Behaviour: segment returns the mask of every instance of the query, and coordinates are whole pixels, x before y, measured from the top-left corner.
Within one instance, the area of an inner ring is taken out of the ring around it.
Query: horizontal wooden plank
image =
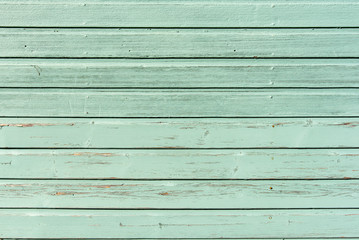
[[[42,117],[151,117],[272,117],[299,116],[303,117],[326,116],[359,116],[359,89],[325,89],[272,89],[268,90],[262,89],[206,90],[142,90],[98,89],[28,89],[0,89],[0,116],[13,117],[30,117],[34,116]]]
[[[151,29],[46,29],[37,29],[1,28],[0,33],[0,57],[73,57],[80,58],[103,57],[144,58],[197,58],[220,58],[231,57],[236,58],[247,57],[251,58],[264,57],[359,57],[359,29]]]
[[[289,150],[284,149],[276,150],[265,149],[261,150],[138,150],[38,150],[31,149],[8,150],[2,149],[0,153],[0,177],[13,179],[24,178],[36,179],[41,178],[64,179],[334,179],[340,179],[359,178],[359,150],[355,149],[345,150],[338,149],[334,150],[323,149],[297,150],[293,149]]]
[[[278,208],[359,208],[359,180],[349,180],[345,181],[339,180],[315,180],[309,181],[301,180],[285,181],[281,180],[251,181],[247,180],[225,181],[128,181],[109,180],[107,181],[93,180],[0,180],[0,208],[91,208],[106,209],[110,208],[129,209],[217,209]]]
[[[342,87],[359,87],[359,60],[355,59],[284,59],[197,59],[165,60],[159,59],[155,61],[148,59],[143,60],[129,59],[123,60],[91,59],[0,59],[0,87],[28,87],[97,88],[238,88],[307,87],[331,88]]]
[[[54,1],[43,0],[39,1],[0,1],[0,8],[0,18],[1,26],[38,26],[93,27],[312,27],[316,26],[325,27],[359,27],[359,19],[357,14],[359,7],[357,1],[335,1],[329,0],[321,1],[257,1],[253,2],[247,1],[233,1],[229,0],[221,1],[128,1],[124,0],[118,1]]]
[[[289,239],[296,240],[326,240],[337,239],[335,238],[300,238],[294,239],[296,238],[291,238]],[[105,238],[107,239],[101,238],[92,238],[90,239],[99,240],[129,240],[131,239],[119,238]],[[33,239],[19,238],[3,238],[3,240],[31,240]],[[260,240],[285,240],[285,238],[270,238],[264,239],[266,238],[260,238]],[[208,239],[217,240],[221,240],[226,238],[201,238],[196,240],[210,240]],[[255,238],[246,238],[248,239],[242,238],[238,239],[234,238],[230,238],[228,239],[235,240],[248,240],[257,239]],[[154,240],[157,238],[138,238],[135,240]],[[176,240],[195,240],[195,238],[176,238]],[[168,238],[162,238],[162,240],[171,240]],[[349,238],[353,240],[358,240],[359,238]],[[76,239],[67,238],[67,240],[74,240]],[[44,239],[43,237],[43,240],[50,240],[48,239]],[[345,238],[343,237],[339,238],[341,239]]]
[[[0,215],[1,229],[0,236],[6,238],[126,238],[247,238],[292,238],[357,237],[359,233],[359,210],[348,209],[334,210],[269,210],[255,211],[251,210],[243,211],[208,210],[204,211],[196,210],[188,211],[184,210],[176,211],[142,210],[128,211],[70,210],[49,210],[31,209],[25,210],[7,209],[0,209]]]
[[[77,118],[71,119],[34,119],[6,118],[1,120],[0,148],[7,148],[309,148],[338,148],[359,147],[359,124],[357,118],[320,118],[306,119],[302,118],[278,119],[267,118],[221,119],[81,119]]]

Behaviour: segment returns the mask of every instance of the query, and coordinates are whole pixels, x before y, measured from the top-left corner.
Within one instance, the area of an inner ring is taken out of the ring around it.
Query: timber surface
[[[6,179],[128,179],[136,179],[147,180],[151,179],[170,180],[210,179],[211,180],[250,179],[254,180],[261,179],[269,180],[274,179],[288,180],[295,179],[302,179],[306,180],[315,179],[319,180],[326,179],[352,179],[359,178],[359,153],[358,149],[243,149],[215,149],[178,150],[168,149],[144,150],[124,149],[118,150],[108,149],[28,149],[24,149],[0,150],[0,175]]]
[[[29,239],[112,239],[216,240],[220,239],[305,240],[359,239],[359,2],[355,0],[264,1],[228,0],[138,0],[30,0],[0,0],[0,238],[6,240]]]
[[[292,58],[319,57],[323,58],[330,57],[359,57],[359,29],[265,29],[87,29],[17,28],[0,28],[0,57],[73,58],[268,58],[279,57]]]
[[[92,59],[0,59],[0,87],[78,88],[129,88],[146,89],[161,88],[165,89],[212,88],[315,88],[349,88],[359,87],[359,59],[353,59],[233,59],[158,59],[154,61],[150,59],[101,59],[101,61]]]

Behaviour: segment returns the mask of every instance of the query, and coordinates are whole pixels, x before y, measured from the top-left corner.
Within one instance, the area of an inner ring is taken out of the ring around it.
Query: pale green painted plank
[[[354,118],[317,118],[310,119],[298,118],[282,119],[262,118],[226,119],[77,119],[37,119],[3,118],[0,123],[1,128],[0,143],[0,148],[129,148],[309,148],[338,148],[358,147],[359,141],[359,134],[358,119]]]
[[[237,1],[230,0],[220,1],[133,1],[126,0],[118,1],[89,1],[85,0],[79,1],[54,1],[44,0],[40,1],[0,1],[0,18],[1,26],[46,26],[69,27],[357,27],[359,23],[358,13],[359,5],[357,1],[334,1],[330,0],[320,1]]]
[[[128,59],[124,60],[118,59],[114,60],[102,59],[91,60],[85,59],[1,59],[0,64],[0,87],[62,87],[66,88],[77,87],[85,88],[89,87],[116,88],[204,88],[209,87],[232,88],[259,87],[263,88],[282,87],[318,87],[322,88],[349,87],[359,87],[359,60],[355,59],[284,59],[227,59],[165,60],[159,59],[155,61],[147,59],[143,60]]]
[[[359,150],[355,149],[347,150],[337,150],[320,149],[298,150],[293,149],[289,150],[282,149],[278,150],[168,150],[63,150],[36,150],[32,149],[8,150],[2,149],[0,153],[0,178],[32,178],[75,179],[330,179],[340,179],[359,178]]]
[[[123,238],[244,238],[296,238],[355,237],[359,236],[359,210],[348,209],[334,210],[279,210],[255,211],[251,210],[243,211],[220,211],[216,210],[202,211],[187,211],[183,210],[177,211],[140,210],[128,211],[70,210],[42,210],[30,209],[26,210],[2,209],[0,213],[1,230],[0,236],[4,238]]]
[[[71,29],[35,29],[1,28],[0,33],[0,57],[77,57],[81,58],[98,57],[154,58],[181,57],[200,57],[204,58],[223,57],[353,57],[359,57],[359,29],[176,29]]]
[[[134,238],[106,238],[106,240],[155,240],[157,238]],[[217,240],[222,240],[227,238],[202,238],[198,239],[192,238],[176,238],[176,240],[210,240],[208,239]],[[337,239],[335,238],[300,238],[294,239],[296,238],[289,238],[292,240],[326,240]],[[266,238],[258,238],[258,240],[288,240],[284,238],[270,238],[264,239]],[[19,238],[3,238],[3,240],[31,240],[33,239]],[[238,239],[234,238],[229,238],[232,240],[248,240],[257,239],[255,238],[246,238],[248,239],[242,238]],[[86,239],[90,240],[105,240],[104,238],[81,238],[84,240]],[[171,240],[168,238],[161,238],[161,240]],[[358,240],[359,238],[349,238],[352,240]],[[69,240],[74,240],[76,239],[66,238]],[[44,240],[48,240],[50,239],[46,239],[42,238]],[[343,237],[339,238],[341,239],[345,238]]]
[[[25,117],[29,116],[50,117],[56,116],[69,117],[247,117],[312,116],[359,116],[359,89],[287,89],[283,89],[217,90],[145,90],[93,89],[23,89],[0,89],[0,116],[18,116]]]
[[[272,208],[359,208],[359,180],[327,180],[307,181],[303,180],[283,181],[278,180],[254,181],[246,180],[224,181],[126,181],[110,180],[106,181],[96,180],[35,180],[0,180],[0,207],[5,208],[91,208],[152,209],[209,209],[213,208],[217,209]]]

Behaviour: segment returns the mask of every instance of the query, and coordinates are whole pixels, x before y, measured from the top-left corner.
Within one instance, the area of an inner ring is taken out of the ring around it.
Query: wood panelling
[[[0,57],[6,57],[69,58],[244,58],[267,58],[280,57],[293,58],[314,57],[329,58],[338,57],[359,57],[359,29],[245,29],[83,29],[31,28],[0,28]]]
[[[76,118],[68,119],[33,119],[3,118],[0,123],[1,130],[0,141],[0,148],[148,148],[179,148],[201,148],[205,149],[212,148],[359,148],[359,133],[358,120],[354,118],[315,118],[311,119],[295,118],[277,118],[211,119],[83,119]]]
[[[0,87],[15,87],[82,88],[139,88],[143,89],[164,88],[332,88],[359,87],[359,59],[353,59],[158,59],[154,61],[150,59],[103,59],[99,60],[94,59],[0,59]]]
[[[5,240],[30,239],[166,239],[304,240],[359,239],[359,2],[355,0],[309,0],[305,1],[189,0],[53,0],[0,0],[0,238]]]
[[[301,238],[330,237],[339,238],[359,236],[359,230],[355,226],[359,225],[358,209],[351,209],[299,210],[167,210],[116,210],[71,210],[25,209],[0,209],[0,220],[2,224],[2,230],[0,236],[12,237],[25,236],[32,238],[67,238],[71,237],[84,238],[116,238],[120,237],[125,238],[220,238],[242,237],[247,238]]]
[[[0,117],[12,117],[93,117],[216,117],[321,117],[333,116],[338,117],[349,116],[358,117],[359,107],[359,89],[328,90],[318,89],[268,89],[204,90],[170,90],[166,89],[136,90],[108,89],[74,89],[70,90],[58,89],[0,89]]]
[[[0,174],[3,178],[12,179],[135,179],[147,180],[152,179],[212,179],[268,179],[346,179],[359,178],[359,149],[354,149],[232,149],[216,149],[177,150],[169,149],[143,150],[123,149],[119,150],[107,149],[63,149],[59,150],[53,149],[14,149],[10,150],[2,149],[0,153]]]
[[[52,27],[149,27],[278,27],[357,27],[359,23],[358,13],[359,5],[356,0],[337,1],[333,0],[289,1],[267,1],[223,0],[219,1],[211,0],[207,1],[201,0],[190,1],[164,0],[135,1],[127,0],[116,1],[112,0],[101,1],[93,0],[72,1],[68,0],[37,0],[27,1],[21,0],[9,1],[1,0],[0,5],[0,18],[1,26]]]

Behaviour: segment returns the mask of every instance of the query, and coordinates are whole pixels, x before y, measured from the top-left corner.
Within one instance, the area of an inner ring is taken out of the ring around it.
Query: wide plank
[[[277,149],[238,150],[232,149],[210,150],[131,150],[127,149],[119,150],[104,149],[100,150],[88,150],[73,149],[64,150],[16,149],[10,150],[2,149],[0,153],[0,177],[8,179],[139,179],[342,179],[359,178],[359,150],[355,149]]]
[[[281,180],[251,181],[247,180],[225,181],[186,181],[182,180],[172,181],[130,181],[110,180],[106,181],[100,180],[22,180],[0,180],[0,208],[65,208],[128,209],[229,209],[276,208],[359,208],[359,180],[317,180],[306,181],[301,180],[285,181]]]
[[[0,209],[1,232],[0,237],[7,238],[312,238],[324,238],[355,237],[359,236],[359,210],[355,209],[321,210],[193,210],[166,211],[152,210],[74,210],[18,209]]]
[[[2,1],[0,3],[0,20],[1,26],[12,26],[29,27],[33,26],[50,27],[169,27],[357,27],[359,23],[358,13],[359,6],[357,1],[336,1],[332,0],[318,1],[258,1],[252,2],[243,0],[237,1],[228,0],[220,1],[203,1],[199,0],[193,1],[132,1],[128,0],[114,1],[103,1],[93,0],[71,1],[67,0],[55,1],[43,0],[21,1]]]
[[[94,57],[107,58],[230,58],[303,57],[359,57],[359,29],[223,29],[67,29],[35,28],[31,29],[21,28],[0,28],[0,57],[77,58],[90,58]]]
[[[0,178],[17,179],[25,178],[36,179],[342,179],[359,178],[359,150],[355,149],[346,150],[342,149],[266,149],[248,150],[244,149],[238,150],[232,149],[210,150],[134,150],[127,149],[121,150],[104,149],[96,150],[64,149],[60,150],[20,149],[9,150],[3,149],[0,153]]]
[[[110,59],[0,59],[0,87],[50,87],[73,88],[283,88],[326,88],[359,87],[359,59],[242,59],[165,59],[159,59],[155,61],[148,59],[141,60],[137,59]]]
[[[57,118],[48,119],[38,118],[25,119],[17,118],[2,118],[0,124],[1,129],[0,140],[0,148],[172,148],[272,148],[357,148],[359,143],[359,123],[357,118],[279,118],[205,119],[85,119],[75,118],[71,119]]]
[[[269,89],[255,89],[177,90],[165,89],[145,90],[99,89],[0,89],[0,117],[7,117],[128,117],[260,117],[294,117],[359,116],[359,89]]]

